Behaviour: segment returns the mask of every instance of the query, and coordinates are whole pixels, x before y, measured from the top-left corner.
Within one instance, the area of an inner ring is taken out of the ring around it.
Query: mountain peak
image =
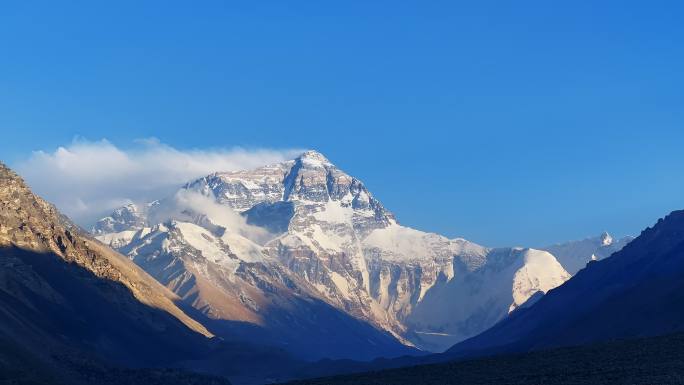
[[[313,162],[317,162],[321,163],[330,164],[331,162],[321,153],[317,151],[313,150],[308,150],[301,154],[297,159],[299,160]]]

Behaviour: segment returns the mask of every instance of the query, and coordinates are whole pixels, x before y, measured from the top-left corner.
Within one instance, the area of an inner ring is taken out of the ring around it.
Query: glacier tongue
[[[320,299],[353,316],[387,331],[406,344],[437,351],[487,329],[538,292],[543,293],[561,284],[571,276],[563,267],[568,263],[573,273],[577,264],[571,261],[588,259],[598,248],[555,248],[565,256],[559,263],[553,251],[514,248],[490,249],[462,239],[452,239],[402,226],[366,188],[363,183],[340,170],[319,152],[308,151],[296,159],[247,171],[219,172],[189,183],[179,193],[210,200],[211,204],[194,205],[187,210],[176,210],[176,221],[151,224],[149,212],[162,209],[164,200],[138,216],[140,210],[124,209],[99,223],[95,232],[101,240],[121,250],[165,284],[193,301],[193,306],[217,318],[264,323],[265,309],[275,289],[282,310],[292,306],[291,296],[304,295]],[[227,209],[225,219],[240,212],[244,220],[218,220],[216,213]],[[178,219],[180,212],[196,214]],[[267,234],[254,235],[254,227]]]

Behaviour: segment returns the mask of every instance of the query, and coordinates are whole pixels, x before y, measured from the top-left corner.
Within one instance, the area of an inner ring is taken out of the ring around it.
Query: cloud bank
[[[187,222],[197,222],[198,216],[204,216],[214,225],[221,226],[227,231],[241,236],[262,245],[273,239],[274,235],[265,229],[260,227],[248,224],[246,218],[227,206],[218,203],[213,195],[207,196],[191,190],[179,190],[172,197],[164,199],[147,214],[151,224],[163,223],[168,220],[175,219]]]
[[[152,139],[137,141],[133,148],[122,149],[105,140],[95,141],[76,140],[69,145],[50,152],[36,151],[27,159],[13,166],[34,191],[56,205],[64,213],[83,226],[88,226],[97,219],[109,213],[113,209],[127,203],[141,203],[168,196],[184,183],[214,172],[253,168],[294,158],[303,151],[294,149],[284,150],[260,149],[249,150],[241,148],[202,150],[179,150]]]

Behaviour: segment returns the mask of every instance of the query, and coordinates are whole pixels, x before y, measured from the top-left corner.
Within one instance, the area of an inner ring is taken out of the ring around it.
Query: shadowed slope
[[[81,383],[94,376],[102,384],[114,372],[133,383],[138,376],[145,377],[145,373],[122,369],[112,369],[112,365],[137,368],[167,365],[179,360],[202,357],[210,352],[206,338],[187,328],[178,320],[164,311],[140,304],[125,285],[96,277],[89,271],[75,264],[67,264],[53,253],[39,253],[14,247],[0,248],[0,371],[10,378],[36,378],[42,382]],[[156,374],[172,384],[177,373],[169,371]]]
[[[52,206],[32,193],[22,179],[5,166],[0,163],[0,246],[13,246],[37,252],[52,253],[64,261],[76,264],[91,272],[97,277],[121,283],[128,288],[137,300],[152,307],[162,309],[175,317],[189,328],[206,336],[212,336],[204,327],[181,311],[174,303],[178,298],[126,258],[88,237]]]

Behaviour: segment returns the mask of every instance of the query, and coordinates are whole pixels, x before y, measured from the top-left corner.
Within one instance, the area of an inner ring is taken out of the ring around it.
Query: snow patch
[[[185,241],[194,248],[200,251],[205,258],[213,262],[219,261],[225,259],[225,252],[214,236],[210,232],[199,226],[191,223],[183,222],[175,222],[175,226],[181,233]]]
[[[94,237],[101,242],[114,248],[119,247],[125,246],[131,242],[138,231],[133,230],[120,231],[122,232],[108,233]]]
[[[332,271],[330,277],[333,282],[346,300],[351,298],[351,291],[349,285],[349,283],[343,276],[336,272]]]
[[[339,201],[330,200],[320,207],[320,210],[314,213],[313,216],[316,220],[323,222],[332,223],[342,223],[347,224],[351,223],[354,212],[351,207],[343,207]]]
[[[396,224],[392,224],[384,228],[373,230],[363,242],[366,247],[376,248],[389,253],[388,257],[395,257],[394,259],[414,260],[421,259],[425,259],[434,256],[435,252],[433,246],[440,241],[448,243],[446,238],[433,234],[423,232]]]
[[[524,303],[533,295],[539,291],[545,293],[549,290],[561,285],[572,276],[559,264],[554,256],[545,251],[529,249],[524,252],[524,265],[514,274],[512,292],[513,302],[509,308],[509,313]]]
[[[251,263],[260,262],[264,262],[264,255],[262,247],[248,239],[237,234],[228,231],[220,238],[240,260]]]

